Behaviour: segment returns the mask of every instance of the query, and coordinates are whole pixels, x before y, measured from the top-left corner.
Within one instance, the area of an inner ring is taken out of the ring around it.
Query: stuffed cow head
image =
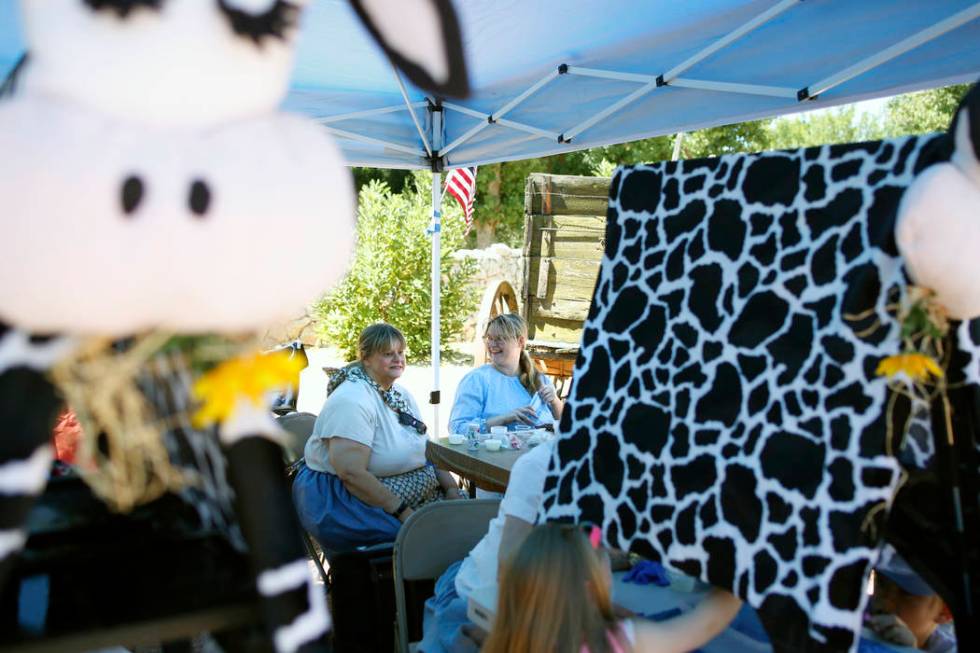
[[[5,216],[0,248],[0,320],[30,331],[117,335],[155,327],[183,332],[253,330],[295,314],[344,271],[353,240],[354,209],[353,186],[338,149],[324,129],[309,120],[275,111],[286,91],[303,3],[283,0],[21,0],[21,10],[28,52],[14,98],[0,102],[0,212]],[[378,1],[354,2],[369,30],[414,82],[445,92],[466,91],[458,26],[448,2],[431,0],[399,4],[395,23]],[[440,37],[421,41],[435,46],[422,47],[408,36],[415,30]]]

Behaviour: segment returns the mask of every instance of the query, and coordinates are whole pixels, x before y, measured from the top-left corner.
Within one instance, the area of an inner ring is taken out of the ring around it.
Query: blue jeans
[[[462,633],[463,626],[471,623],[467,617],[467,600],[458,596],[455,585],[455,578],[463,561],[458,561],[446,569],[436,582],[434,596],[426,601],[423,624],[423,638],[418,648],[419,653],[476,653],[478,649],[474,642]]]

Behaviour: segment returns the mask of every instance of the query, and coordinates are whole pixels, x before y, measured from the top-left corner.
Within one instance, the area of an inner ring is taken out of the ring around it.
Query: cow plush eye
[[[126,18],[130,12],[139,9],[151,9],[159,12],[163,0],[82,0],[85,4],[95,11],[109,10],[115,12],[118,18]]]
[[[131,216],[139,206],[144,195],[144,185],[139,176],[131,175],[122,182],[120,199],[123,211],[126,216]]]
[[[207,184],[203,180],[197,179],[192,182],[188,199],[188,204],[191,211],[196,217],[203,217],[207,211],[209,207],[211,199],[211,193]]]
[[[262,11],[250,10],[241,6],[241,0],[217,0],[219,8],[229,21],[233,31],[240,36],[249,38],[258,46],[262,46],[262,39],[269,37],[284,39],[287,31],[296,27],[298,16],[298,7],[292,3],[284,0],[270,0],[271,6]]]

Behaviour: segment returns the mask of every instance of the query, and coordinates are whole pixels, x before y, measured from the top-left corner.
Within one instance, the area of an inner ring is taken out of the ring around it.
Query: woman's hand
[[[507,414],[509,418],[506,423],[511,423],[515,422],[523,424],[532,425],[537,424],[537,418],[536,411],[529,406],[523,406],[514,410]]]
[[[550,404],[558,399],[554,386],[549,384],[544,384],[538,391],[538,395],[545,404]]]
[[[399,516],[398,518],[401,523],[405,523],[410,516],[414,513],[414,509],[407,507]]]

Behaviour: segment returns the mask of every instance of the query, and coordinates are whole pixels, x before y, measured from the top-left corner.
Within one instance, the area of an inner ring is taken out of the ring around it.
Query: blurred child
[[[871,615],[867,625],[879,638],[891,643],[916,648],[933,653],[955,653],[957,648],[954,636],[939,626],[951,622],[951,616],[944,602],[935,592],[908,564],[893,548],[886,547],[881,561],[876,567],[874,590],[870,608]]]
[[[660,623],[638,620],[619,620],[614,616],[611,595],[612,578],[606,555],[602,550],[594,548],[580,527],[555,524],[543,524],[532,530],[513,556],[504,562],[494,626],[482,649],[483,653],[536,653],[544,651],[560,653],[662,653],[690,651],[710,640],[724,629],[738,611],[741,601],[729,593],[716,589],[691,613]]]

